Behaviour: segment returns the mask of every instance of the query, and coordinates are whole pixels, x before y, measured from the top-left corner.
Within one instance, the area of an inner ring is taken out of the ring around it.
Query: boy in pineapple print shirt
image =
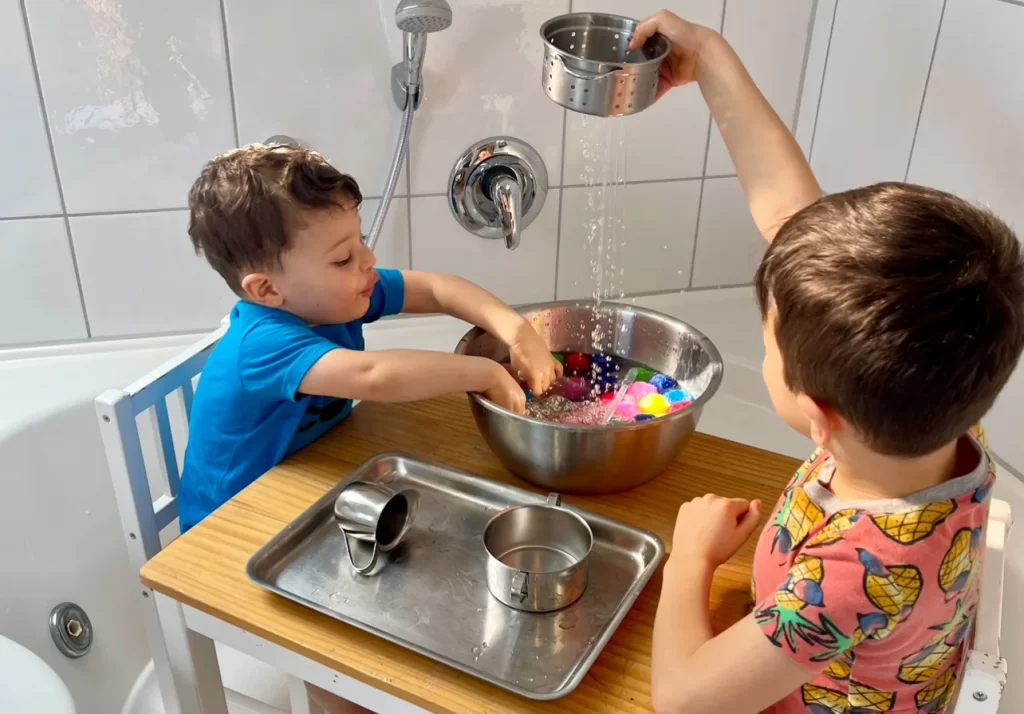
[[[637,48],[656,31],[670,39],[674,49],[661,68],[659,93],[696,81],[725,140],[757,226],[769,243],[755,279],[765,346],[763,374],[773,405],[787,424],[812,439],[818,447],[784,491],[759,538],[754,561],[752,613],[723,632],[714,635],[707,603],[715,569],[735,553],[761,522],[761,503],[710,494],[681,505],[652,636],[652,698],[658,714],[697,712],[847,714],[877,712],[938,714],[950,711],[978,603],[983,537],[994,473],[979,423],[1007,382],[1024,349],[1024,252],[1009,227],[989,212],[941,191],[894,182],[824,196],[792,135],[758,91],[735,53],[719,34],[663,11],[641,23],[632,44]]]
[[[845,712],[942,711],[954,693],[960,656],[977,607],[983,528],[986,520],[988,496],[995,479],[980,427],[964,438],[979,456],[974,470],[904,498],[859,501],[839,499],[829,489],[836,463],[828,452],[819,448],[799,470],[785,490],[757,547],[753,580],[756,621],[773,644],[809,670],[825,669],[802,685],[796,704],[816,713]],[[904,627],[914,614],[914,623],[932,623],[925,627]]]

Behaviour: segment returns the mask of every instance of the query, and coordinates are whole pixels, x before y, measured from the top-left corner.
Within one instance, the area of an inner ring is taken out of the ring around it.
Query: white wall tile
[[[3,105],[3,130],[0,134],[0,156],[4,157],[5,170],[0,178],[0,217],[5,217],[61,213],[61,206],[37,88],[23,18],[18,2],[7,0],[0,4],[0,95]]]
[[[885,180],[904,180],[942,7],[944,0],[840,0],[833,29],[811,156],[812,167],[825,191],[833,192]],[[988,40],[979,43],[976,38],[969,54],[977,53]]]
[[[586,161],[582,154],[582,148],[594,132],[604,132],[606,122],[621,122],[625,127],[626,181],[634,181],[699,177],[702,171],[707,140],[708,110],[698,88],[694,85],[673,90],[651,107],[638,114],[614,119],[595,118],[572,112],[567,113],[564,185],[580,184]],[[575,0],[572,10],[627,14],[639,21],[665,7],[693,22],[719,28],[724,0],[633,0],[626,9],[620,0]]]
[[[786,124],[793,127],[800,89],[800,81],[814,0],[786,0],[782,2],[765,2],[761,0],[727,0],[724,35],[739,55],[763,94]],[[734,173],[734,168],[717,126],[712,129],[708,156],[707,175],[721,175]]]
[[[225,9],[240,139],[242,143],[261,142],[275,134],[286,134],[319,151],[340,170],[354,176],[366,196],[380,196],[395,146],[401,115],[392,98],[390,69],[402,56],[401,34],[394,23],[394,4],[367,0],[307,0],[287,11],[278,0],[226,0]],[[452,34],[444,33],[429,38],[428,56],[436,44],[452,41]],[[407,193],[404,174],[399,181],[399,194]],[[283,22],[282,12],[298,15]]]
[[[409,246],[408,198],[402,197],[392,200],[374,251],[378,267],[404,269],[409,269]],[[368,233],[374,217],[380,203],[380,199],[365,199],[360,208],[363,234]]]
[[[610,266],[617,263],[622,272],[606,271],[602,282],[611,284],[617,292],[632,293],[682,289],[686,287],[689,277],[699,198],[700,180],[620,185],[606,189],[605,203],[615,202],[622,207],[608,210],[620,216],[624,224],[616,237],[620,245],[611,251],[611,258],[599,256],[590,240],[592,222],[602,214],[600,189],[584,187],[564,189],[558,269],[558,299],[591,297],[598,281],[592,264]],[[593,243],[602,243],[599,236]]]
[[[517,304],[554,299],[559,189],[553,189],[548,192],[545,204],[540,214],[522,233],[521,243],[517,249],[509,251],[502,240],[484,239],[471,234],[455,221],[445,197],[415,197],[411,199],[413,262],[413,269],[459,275],[480,285],[508,303]]]
[[[1024,136],[1022,132],[1024,112],[1024,44],[1024,7],[997,2],[978,3],[971,0],[948,0],[910,168],[910,180],[948,190],[973,201],[986,204],[1011,223],[1019,238],[1024,236]],[[1024,471],[1024,442],[1020,437],[1020,426],[1024,421],[1024,368],[1019,366],[985,422],[991,444],[996,453],[1020,471]]]
[[[720,285],[737,285],[752,281],[767,244],[755,225],[738,179],[731,177],[705,180],[698,233],[693,282],[693,287],[706,287]]]
[[[910,168],[910,180],[948,190],[969,199],[987,204],[1012,223],[1019,235],[1024,236],[1024,96],[1024,8],[997,2],[980,3],[969,0],[948,0]]]
[[[63,218],[25,220],[0,221],[0,303],[6,307],[0,311],[0,344],[14,344],[86,338],[87,332],[74,267],[74,263]]]
[[[416,115],[412,138],[411,174],[413,195],[446,192],[449,174],[458,156],[473,142],[494,135],[512,135],[532,145],[544,159],[551,185],[556,185],[560,171],[563,111],[540,90],[543,47],[538,31],[545,20],[568,11],[569,0],[450,0],[454,15],[452,28],[430,36],[424,68],[425,97]]]
[[[219,275],[200,257],[195,255],[187,233],[188,211],[163,212],[71,218],[71,231],[77,256],[87,311],[94,336],[113,336],[182,331],[214,328],[236,300]]]
[[[27,0],[28,15],[67,208],[71,212],[113,211],[185,206],[188,189],[206,160],[234,145],[230,99],[218,0],[83,2],[75,0]]]

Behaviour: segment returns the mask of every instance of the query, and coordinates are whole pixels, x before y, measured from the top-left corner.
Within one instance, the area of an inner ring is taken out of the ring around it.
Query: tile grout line
[[[233,72],[231,63],[225,0],[219,0],[220,13],[222,24],[222,31],[225,55],[229,94],[229,98],[231,106],[232,120],[236,147],[241,146],[238,118],[237,104],[234,86]]]
[[[60,204],[65,231],[80,301],[80,306],[87,338],[92,339],[92,331],[85,299],[78,259],[71,230],[63,188],[45,98],[43,93],[40,74],[25,0],[20,0],[19,4],[22,15],[23,25],[36,87],[38,100],[43,116],[43,124],[50,152],[52,166]]]
[[[87,340],[79,339],[67,339],[6,344],[0,345],[0,354],[7,351],[54,347],[86,343],[93,344],[109,342],[144,339],[181,337],[193,335],[201,336],[215,329],[213,326],[190,329],[159,332],[127,333],[91,337]],[[622,303],[626,301],[654,297],[751,287],[754,283],[739,283],[707,286],[683,290],[673,288],[669,289],[644,292],[631,293],[610,301]],[[403,321],[426,317],[435,317],[440,315],[397,315],[386,319],[388,320]],[[584,301],[589,298],[577,298]]]
[[[710,146],[714,117],[708,107],[709,115],[706,136],[704,158],[701,173],[697,215],[695,223],[693,247],[691,253],[691,264],[686,289],[692,289],[696,265],[696,259],[699,241],[699,229],[702,212],[703,197],[706,183],[709,178],[706,173],[709,161]],[[723,0],[720,24],[720,33],[724,38],[728,0]]]
[[[805,89],[807,70],[809,62],[811,48],[814,28],[818,10],[820,6],[820,0],[813,0],[813,5],[809,18],[803,58],[798,86],[798,90],[791,123],[790,128],[791,132],[795,135],[800,113],[800,109]]]
[[[909,180],[909,174],[910,170],[924,108],[940,37],[947,5],[947,0],[943,0],[937,29],[925,82],[918,114],[916,120],[914,132],[908,156],[906,171],[904,177],[905,182]]]
[[[807,155],[807,162],[809,166],[812,161],[813,153],[823,97],[832,42],[838,11],[840,4],[843,0],[836,0],[830,25],[829,35],[825,53],[825,58],[822,69],[822,76],[815,111],[814,124],[812,129],[810,142]]]

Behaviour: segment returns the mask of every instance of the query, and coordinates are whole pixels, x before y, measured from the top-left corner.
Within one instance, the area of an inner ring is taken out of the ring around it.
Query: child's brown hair
[[[869,447],[882,454],[910,457],[928,454],[964,434],[986,414],[1011,375],[1024,348],[1024,254],[1011,228],[991,213],[945,192],[908,184],[884,183],[826,196],[794,215],[779,231],[756,273],[756,290],[763,318],[768,319],[770,306],[775,305],[774,333],[783,359],[785,384],[794,392],[803,392],[832,408],[858,430]]]
[[[242,294],[241,279],[247,271],[269,269],[279,264],[280,255],[290,247],[290,234],[301,219],[301,211],[339,206],[348,209],[358,206],[362,200],[360,189],[353,178],[338,171],[318,153],[296,145],[272,145],[252,144],[213,158],[207,164],[189,192],[190,221],[188,231],[197,254],[202,254],[236,294]]]

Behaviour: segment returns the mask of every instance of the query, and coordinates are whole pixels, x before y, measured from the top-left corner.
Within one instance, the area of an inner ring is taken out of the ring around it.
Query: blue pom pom
[[[664,392],[664,396],[668,399],[670,403],[676,403],[689,401],[690,402],[694,401],[692,396],[684,390],[678,389],[672,389]]]
[[[648,381],[654,386],[663,394],[676,388],[676,383],[674,379],[664,374],[656,374]]]
[[[656,415],[650,414],[642,413],[638,414],[634,417],[634,421],[638,422],[642,422],[654,419]]]

